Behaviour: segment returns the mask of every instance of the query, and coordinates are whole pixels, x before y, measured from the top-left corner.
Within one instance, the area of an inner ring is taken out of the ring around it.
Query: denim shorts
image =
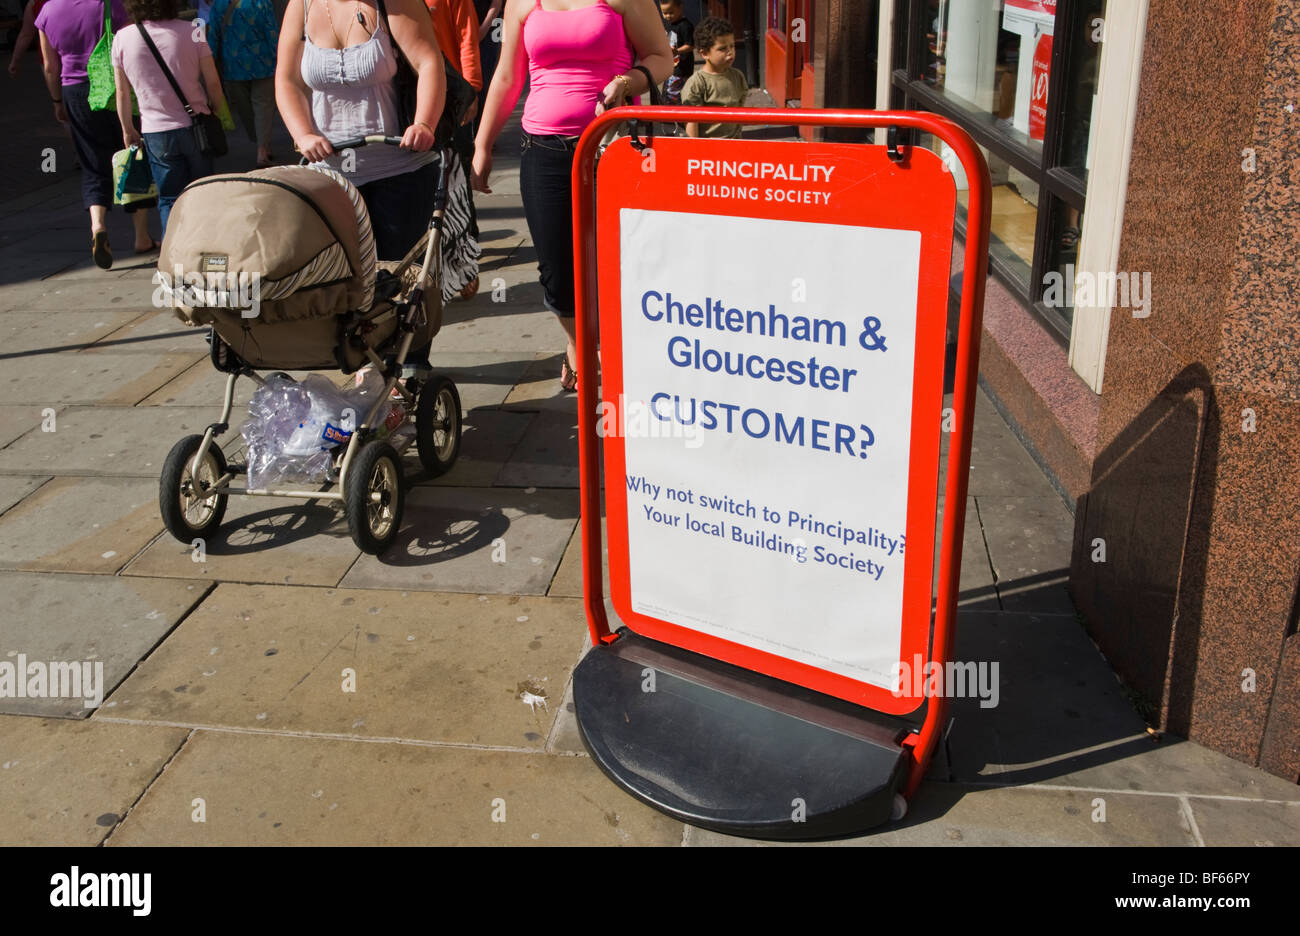
[[[524,132],[521,143],[520,189],[529,231],[538,255],[539,278],[543,287],[545,306],[559,316],[567,318],[575,316],[571,173],[577,138],[553,135],[535,135]]]

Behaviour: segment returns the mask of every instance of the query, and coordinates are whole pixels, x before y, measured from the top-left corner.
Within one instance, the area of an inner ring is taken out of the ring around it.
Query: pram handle
[[[353,149],[372,144],[384,144],[394,146],[401,146],[404,137],[396,136],[387,136],[379,134],[368,135],[355,137],[337,141],[330,141],[331,147],[336,154],[347,149]],[[299,165],[308,165],[309,161],[305,155],[300,160]],[[441,152],[443,147],[434,146],[433,150]],[[294,148],[295,152],[300,152],[295,143]]]
[[[404,138],[400,136],[388,136],[377,134],[373,134],[346,139],[335,142],[331,140],[331,147],[337,152],[344,149],[356,148],[370,144],[382,144],[400,146]]]

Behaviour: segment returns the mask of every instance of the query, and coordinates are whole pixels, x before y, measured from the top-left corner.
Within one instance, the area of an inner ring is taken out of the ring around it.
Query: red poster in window
[[[1031,139],[1041,141],[1044,137],[1048,99],[1049,77],[1053,37],[1049,33],[1039,37],[1035,48],[1032,69],[1031,97],[1029,112],[1029,135]]]
[[[1056,12],[1057,0],[1006,0],[1005,6],[1012,9],[1023,11],[1028,13],[1054,17]]]

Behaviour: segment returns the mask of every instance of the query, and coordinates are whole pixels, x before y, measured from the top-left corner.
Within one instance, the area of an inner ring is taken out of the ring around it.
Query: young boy
[[[681,0],[661,0],[659,6],[667,27],[668,38],[675,57],[675,69],[666,81],[664,87],[665,104],[680,104],[683,86],[694,70],[694,25],[685,17]]]
[[[734,29],[730,23],[720,18],[707,17],[695,29],[695,44],[705,59],[702,70],[693,74],[686,82],[682,91],[682,104],[693,106],[742,107],[748,88],[744,74],[732,66],[735,59],[735,42]],[[701,129],[699,122],[687,122],[685,131],[689,137],[740,138],[741,124],[711,124]]]

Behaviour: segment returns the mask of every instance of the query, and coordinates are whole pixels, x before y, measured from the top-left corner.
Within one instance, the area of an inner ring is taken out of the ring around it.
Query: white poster
[[[920,232],[623,208],[620,214],[623,366],[631,610],[891,690],[900,654],[906,516],[920,242]]]

